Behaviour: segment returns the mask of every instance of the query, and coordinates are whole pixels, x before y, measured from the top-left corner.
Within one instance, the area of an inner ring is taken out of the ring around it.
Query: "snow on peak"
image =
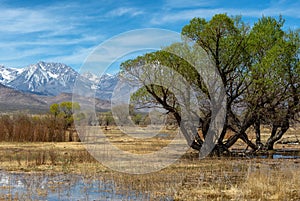
[[[60,63],[52,63],[40,61],[39,63],[29,65],[23,68],[9,68],[0,65],[0,84],[15,88],[16,89],[22,91],[28,91],[40,94],[49,95],[57,95],[61,93],[72,93],[75,82],[79,79],[81,84],[83,82],[83,88],[88,90],[93,89],[97,90],[96,96],[102,99],[106,99],[110,97],[113,90],[118,81],[118,76],[106,73],[100,76],[98,76],[90,72],[87,72],[80,74],[70,67],[64,64]]]
[[[99,80],[100,78],[96,75],[88,71],[83,73],[82,72],[81,76],[92,82],[99,82]]]
[[[17,77],[18,75],[22,73],[23,69],[12,68],[8,68],[2,65],[0,67],[0,83],[2,84],[6,84]]]

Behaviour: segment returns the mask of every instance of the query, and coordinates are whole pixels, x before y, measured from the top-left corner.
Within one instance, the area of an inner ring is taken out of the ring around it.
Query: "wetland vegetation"
[[[290,158],[281,157],[274,159],[262,157],[245,152],[241,155],[237,155],[218,157],[210,157],[200,160],[197,152],[191,149],[175,163],[157,172],[133,175],[114,171],[104,166],[101,162],[94,159],[80,142],[1,142],[0,147],[1,158],[0,167],[0,200],[26,200],[30,199],[47,200],[63,199],[74,200],[176,200],[293,200],[300,199],[300,192],[299,188],[300,182],[300,166],[299,151],[300,145],[276,144],[275,151],[280,150],[287,151],[283,154],[289,154]],[[106,131],[103,125],[101,128],[114,145],[118,146],[122,149],[136,153],[142,153],[154,151],[168,144],[170,140],[165,135],[153,137],[143,141],[134,139],[125,135],[115,126],[111,126]],[[232,151],[244,149],[247,145],[240,139]],[[175,130],[165,129],[161,133],[173,135]],[[295,135],[296,130],[287,133],[287,139]],[[262,134],[262,141],[266,139],[268,131]]]

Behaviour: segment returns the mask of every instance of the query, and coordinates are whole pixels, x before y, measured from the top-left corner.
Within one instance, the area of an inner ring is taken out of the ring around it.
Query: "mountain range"
[[[61,63],[49,63],[41,61],[35,64],[22,68],[9,68],[4,66],[0,66],[0,111],[2,111],[9,108],[11,110],[23,108],[34,108],[34,110],[49,108],[49,105],[55,102],[70,101],[72,100],[73,86],[74,88],[75,83],[80,83],[81,90],[90,92],[93,91],[96,93],[90,95],[96,97],[96,104],[100,107],[95,109],[106,109],[110,106],[109,102],[114,88],[118,82],[118,75],[105,74],[100,77],[88,72],[80,74],[71,67]]]

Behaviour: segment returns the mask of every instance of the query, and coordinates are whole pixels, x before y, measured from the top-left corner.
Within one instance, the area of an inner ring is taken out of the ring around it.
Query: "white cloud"
[[[175,8],[181,8],[196,7],[209,6],[213,6],[216,2],[216,0],[165,0],[164,5],[164,6],[166,9]]]
[[[0,9],[0,44],[1,48],[0,53],[0,61],[6,65],[15,64],[19,62],[15,67],[23,65],[29,60],[33,63],[42,60],[50,60],[47,58],[54,58],[58,63],[60,58],[67,64],[72,63],[70,64],[82,63],[87,55],[82,52],[84,52],[81,48],[94,45],[101,41],[106,37],[96,32],[90,32],[88,28],[84,29],[81,28],[88,25],[85,18],[72,12],[74,10],[80,11],[80,5],[74,4],[62,5],[64,4],[58,4],[45,7],[24,8],[2,7]]]
[[[219,13],[224,10],[222,9],[193,9],[195,10],[181,11],[173,12],[175,11],[165,13],[161,15],[159,14],[155,16],[151,19],[150,23],[156,25],[170,23],[174,23],[180,21],[189,20],[195,17],[210,17],[214,15],[215,13]]]
[[[215,0],[211,1],[206,1],[202,0],[198,1],[186,0],[165,0],[165,3],[162,7],[164,8],[163,12],[157,13],[153,15],[150,21],[151,25],[161,25],[165,24],[172,23],[189,20],[195,17],[209,18],[218,13],[226,13],[229,15],[240,15],[254,18],[258,18],[264,15],[267,16],[277,16],[282,15],[285,17],[300,18],[300,14],[299,10],[300,6],[300,2],[298,1],[285,0],[275,1],[270,1],[270,4],[266,7],[260,10],[258,5],[257,8],[253,7],[251,9],[247,8],[247,5],[241,5],[237,3],[234,7],[227,7],[220,2]]]
[[[96,43],[103,40],[105,37],[102,35],[83,35],[85,36],[80,36],[76,38],[50,38],[44,39],[36,38],[38,39],[32,38],[31,40],[19,39],[19,41],[0,41],[0,46],[3,48],[16,48],[21,47],[23,48],[27,46],[27,47],[38,46],[46,46],[51,47],[55,46],[60,47],[66,46],[83,44],[90,43]],[[1,38],[1,33],[0,36]]]
[[[46,31],[61,30],[68,30],[68,26],[64,23],[62,21],[58,16],[53,15],[46,10],[33,10],[22,8],[13,8],[15,9],[7,8],[0,8],[0,32],[12,32],[20,34],[23,33],[29,33]]]
[[[95,48],[96,47],[88,47],[86,48],[79,48],[75,50],[71,53],[69,54],[65,53],[61,53],[60,56],[51,56],[43,60],[53,62],[59,62],[67,64],[77,69],[84,63],[89,54],[91,54]]]
[[[46,51],[50,53],[49,48],[38,47],[29,49],[20,49],[9,47],[10,48],[5,48],[0,51],[0,60],[16,60],[32,56],[41,54],[41,52],[45,52]]]
[[[180,22],[184,22],[196,17],[210,18],[217,13],[228,13],[228,15],[241,15],[252,18],[257,18],[266,15],[277,16],[281,13],[285,19],[288,15],[293,18],[300,18],[300,14],[298,10],[300,3],[289,0],[271,1],[269,6],[261,10],[254,7],[247,9],[245,4],[241,6],[237,5],[232,8],[225,8],[227,4],[217,6],[223,2],[217,0],[207,1],[201,0],[197,1],[191,0],[163,0],[161,4],[156,2],[148,2],[149,7],[140,5],[134,2],[127,1],[118,4],[104,1],[95,1],[88,3],[83,1],[52,3],[47,3],[47,6],[38,5],[33,7],[28,7],[24,8],[1,5],[0,10],[0,64],[4,61],[13,62],[17,59],[26,61],[29,60],[42,60],[62,62],[71,65],[71,64],[80,65],[92,50],[94,46],[108,37],[106,34],[113,34],[133,28],[137,28],[149,26],[163,26],[167,28],[176,26]],[[98,60],[102,61],[104,65],[111,61],[111,55],[123,53],[126,48],[131,49],[132,47],[139,48],[143,45],[153,43],[151,35],[143,34],[118,38],[115,42],[114,47],[110,47]],[[128,20],[128,23],[120,24],[124,20],[119,21],[119,17]],[[169,41],[162,36],[162,40]]]
[[[256,9],[234,9],[218,8],[206,9],[202,8],[198,9],[186,10],[174,12],[174,11],[156,15],[151,19],[150,23],[154,25],[164,24],[171,23],[175,23],[179,21],[191,20],[192,18],[197,17],[209,18],[216,14],[221,13],[226,13],[229,15],[240,15],[248,17],[253,17],[258,18],[264,15],[267,16],[279,16],[280,14],[284,16],[292,17],[296,18],[300,18],[300,14],[298,10],[297,9],[299,8],[285,8],[279,9],[281,8],[272,7],[274,8],[267,8],[262,10]]]
[[[120,8],[118,8],[113,10],[109,12],[108,11],[107,17],[120,17],[126,15],[128,15],[132,17],[143,14],[144,12],[141,10],[136,8],[122,7]]]
[[[106,68],[116,61],[121,58],[126,57],[130,54],[136,54],[137,52],[141,53],[145,53],[147,51],[151,51],[158,50],[165,46],[169,45],[172,43],[180,41],[181,37],[180,33],[173,32],[168,30],[160,29],[141,29],[124,33],[116,36],[107,40],[95,48],[93,52],[89,55],[84,65],[85,71],[95,72],[101,74]]]

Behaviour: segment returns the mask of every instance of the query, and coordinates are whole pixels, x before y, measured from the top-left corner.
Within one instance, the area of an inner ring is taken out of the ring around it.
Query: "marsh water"
[[[16,173],[1,171],[0,174],[0,200],[49,200],[47,201],[56,200],[148,200],[147,196],[134,191],[120,192],[118,191],[114,181],[103,181],[97,178],[87,178],[81,175],[69,174],[44,174],[36,173],[32,174],[22,173]]]
[[[97,201],[101,200],[150,200],[153,192],[133,190],[130,186],[126,186],[128,183],[123,184],[122,188],[118,187],[118,184],[112,179],[96,176],[92,176],[77,174],[51,173],[42,172],[38,173],[12,172],[1,171],[0,169],[0,200],[46,200],[50,201],[61,200],[93,200]],[[267,155],[259,155],[254,158],[260,158],[261,160],[270,159],[281,162],[287,159],[299,159],[300,157],[299,152],[287,151],[283,151]],[[164,197],[160,200],[173,200],[172,197]],[[231,162],[234,164],[236,162],[235,159]],[[242,171],[239,168],[238,171]],[[237,165],[239,167],[238,162]]]
[[[251,153],[253,152],[245,153],[243,150],[239,149],[234,149],[233,148],[232,153],[235,158],[241,158],[245,157],[250,158],[271,159],[300,159],[300,151],[297,149],[288,149],[274,150],[274,152],[265,152]]]

